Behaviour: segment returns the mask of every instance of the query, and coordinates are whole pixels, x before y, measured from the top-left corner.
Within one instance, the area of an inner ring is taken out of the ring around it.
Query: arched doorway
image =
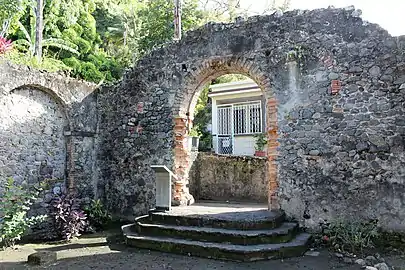
[[[188,134],[193,122],[194,109],[197,103],[198,98],[204,86],[212,80],[222,75],[235,73],[244,75],[255,81],[262,91],[265,99],[266,117],[265,132],[267,139],[267,149],[266,178],[268,185],[268,205],[269,209],[278,209],[279,207],[277,196],[277,190],[278,186],[277,177],[277,165],[276,161],[278,144],[277,139],[277,104],[276,100],[273,96],[270,86],[270,81],[264,73],[254,63],[242,58],[225,58],[225,57],[204,62],[187,78],[181,96],[178,96],[176,102],[179,105],[174,107],[174,134],[175,138],[174,153],[174,171],[180,180],[175,182],[174,194],[174,198],[181,205],[186,205],[193,202],[192,194],[189,193],[188,183],[189,171],[191,167],[190,150],[187,146]]]

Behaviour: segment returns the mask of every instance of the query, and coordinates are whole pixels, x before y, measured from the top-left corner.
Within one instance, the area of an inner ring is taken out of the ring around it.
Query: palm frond
[[[14,41],[13,40],[13,44],[18,45],[20,45],[30,48],[31,44],[28,40],[24,39],[19,39]]]
[[[49,38],[45,40],[43,40],[42,45],[44,47],[53,47],[61,49],[72,53],[78,55],[80,54],[78,50],[77,51],[77,46],[74,44],[65,40],[56,38]]]
[[[24,25],[19,21],[17,23],[19,28],[23,33],[27,41],[30,43],[32,42],[31,37]]]

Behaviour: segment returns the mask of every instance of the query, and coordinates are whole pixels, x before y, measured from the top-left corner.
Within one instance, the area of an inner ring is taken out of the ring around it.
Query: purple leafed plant
[[[12,41],[10,40],[5,39],[7,38],[1,37],[0,38],[0,55],[3,54],[4,54],[8,51],[12,49]]]
[[[84,231],[87,226],[87,217],[85,213],[80,209],[73,196],[69,194],[62,194],[53,200],[53,215],[57,232],[62,239],[69,240],[74,237],[80,236],[80,232]]]

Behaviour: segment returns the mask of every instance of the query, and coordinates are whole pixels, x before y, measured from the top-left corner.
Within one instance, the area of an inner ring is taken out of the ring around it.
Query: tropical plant
[[[0,55],[3,54],[4,54],[12,49],[12,42],[11,40],[7,40],[7,39],[0,36]]]
[[[379,235],[378,224],[378,220],[373,220],[366,222],[353,220],[349,222],[341,220],[336,220],[332,222],[324,222],[320,224],[322,229],[321,236],[323,241],[329,246],[339,251],[342,251],[354,253],[362,253],[366,249],[374,247],[374,240],[378,239]]]
[[[46,215],[33,216],[29,217],[28,212],[31,206],[37,199],[41,189],[37,187],[32,188],[31,190],[27,189],[20,185],[16,184],[12,178],[9,178],[5,183],[0,201],[0,246],[6,247],[13,246],[17,240],[20,240],[21,238],[28,229],[34,225],[46,219]]]
[[[25,39],[19,39],[13,42],[17,48],[30,54],[30,55],[34,55],[35,51],[35,29],[34,25],[31,25],[31,29],[30,34],[21,22],[18,22],[19,29],[23,32]],[[74,54],[79,55],[79,53],[77,50],[77,46],[74,44],[65,40],[57,38],[48,38],[42,40],[41,46],[47,48],[52,47],[67,51]]]
[[[40,61],[39,63],[37,58],[31,55],[19,52],[18,50],[13,49],[8,52],[9,53],[4,54],[4,58],[16,64],[29,66],[38,69],[46,70],[52,72],[60,71],[62,70],[66,71],[70,71],[71,68],[65,65],[62,61],[52,58],[47,57],[43,57],[41,63]]]
[[[255,142],[255,150],[258,151],[263,151],[266,144],[267,144],[267,140],[266,135],[265,133],[260,133],[255,135],[254,134]]]
[[[20,15],[26,4],[26,0],[0,0],[0,37],[6,37],[8,33],[10,28],[18,19]]]
[[[120,79],[125,68],[133,64],[145,54],[167,42],[172,40],[174,32],[173,14],[174,2],[166,0],[19,0],[0,0],[0,36],[7,37],[13,41],[14,47],[27,55],[34,56],[36,52],[36,33],[43,33],[44,37],[40,47],[44,49],[42,53],[42,61],[36,60],[35,66],[41,65],[40,62],[50,58],[63,62],[62,65],[71,67],[73,76],[98,83],[102,81],[114,81]],[[194,29],[209,21],[229,21],[240,15],[245,16],[250,11],[240,9],[238,0],[182,0],[182,28],[184,32]],[[43,15],[36,12],[43,1],[44,6]],[[277,6],[280,1],[274,2],[271,6]],[[18,62],[25,62],[26,58]],[[28,62],[35,62],[30,58]],[[283,0],[285,4],[289,0]]]
[[[90,226],[94,227],[97,230],[106,228],[112,220],[112,216],[109,213],[105,208],[101,201],[99,199],[95,200],[92,200],[89,206],[88,205],[85,209],[86,214],[87,214]]]
[[[55,228],[60,238],[66,240],[70,240],[74,237],[80,236],[80,232],[84,231],[88,225],[87,218],[86,214],[81,210],[74,196],[70,194],[62,193],[61,195],[57,195],[52,201],[52,205],[51,214],[54,220],[55,224]]]
[[[174,2],[165,0],[147,0],[144,5],[140,7],[137,13],[141,23],[141,27],[139,29],[139,38],[138,45],[139,57],[151,50],[173,39],[174,33],[173,13],[174,7]],[[194,29],[200,26],[203,22],[204,13],[202,11],[198,6],[198,0],[184,0],[182,3],[182,28],[184,32]]]

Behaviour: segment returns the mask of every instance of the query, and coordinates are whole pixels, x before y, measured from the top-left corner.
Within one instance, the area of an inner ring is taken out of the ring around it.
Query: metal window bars
[[[261,102],[250,102],[248,103],[243,103],[223,105],[218,106],[217,111],[217,153],[222,154],[233,154],[234,148],[234,135],[245,135],[261,133],[263,130],[263,124]]]

